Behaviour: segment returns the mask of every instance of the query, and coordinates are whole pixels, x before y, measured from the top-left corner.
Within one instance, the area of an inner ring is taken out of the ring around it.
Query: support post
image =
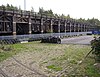
[[[70,37],[71,35],[71,27],[72,25],[70,21],[70,23]]]
[[[81,24],[81,33],[83,31],[82,27],[84,26]]]
[[[66,22],[66,20],[64,26],[65,24],[65,37],[66,35],[66,24],[67,26]]]
[[[52,34],[53,30],[53,22],[51,18],[50,23],[50,31]]]
[[[76,25],[74,22],[74,32],[76,31],[76,27],[75,29]]]
[[[80,26],[82,26],[78,23],[77,27],[78,25],[78,33],[80,30]]]
[[[84,33],[86,31],[85,24],[84,26]]]
[[[29,18],[29,34],[33,33],[32,32],[31,25],[31,18]]]
[[[41,16],[41,33],[43,33],[43,18]]]
[[[88,29],[87,28],[87,24],[86,27],[86,33]]]
[[[60,24],[61,24],[59,19],[58,21],[58,28],[59,38],[60,36]]]
[[[14,15],[13,18],[13,35],[16,35],[16,19]]]
[[[6,24],[5,19],[5,15],[6,17],[5,12],[5,8],[3,6],[3,17],[4,15],[3,20],[4,21],[3,23],[4,29],[3,30],[5,33],[6,29],[5,30],[6,26],[5,22]]]
[[[60,19],[58,22],[58,31],[60,34]]]

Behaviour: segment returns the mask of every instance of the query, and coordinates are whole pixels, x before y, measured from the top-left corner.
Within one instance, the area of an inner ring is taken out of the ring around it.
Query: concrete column
[[[13,18],[13,35],[16,35],[16,19],[14,15]]]
[[[80,26],[82,25],[78,24],[78,33],[80,30]]]
[[[74,33],[76,30],[76,22],[74,25]]]
[[[83,31],[82,27],[84,26],[81,24],[81,33]]]
[[[86,25],[84,25],[84,33],[86,30]]]
[[[64,26],[65,24],[65,34],[66,32],[66,25],[67,27],[66,20]]]
[[[58,22],[58,28],[59,38],[60,36],[60,26],[61,24],[59,19]]]
[[[64,24],[65,28],[65,37],[66,35],[66,25],[67,27],[66,20]]]
[[[89,25],[87,25],[87,31],[89,31]]]
[[[86,33],[88,29],[87,28],[87,24],[86,27]]]
[[[61,24],[59,19],[58,24],[58,31],[60,34],[60,24]]]
[[[41,18],[41,33],[43,33],[43,18]]]
[[[71,29],[72,23],[70,23],[70,37],[71,35]]]
[[[29,34],[33,33],[32,32],[31,25],[31,18],[29,18]]]
[[[52,34],[53,30],[53,22],[51,18],[50,23],[50,31]]]

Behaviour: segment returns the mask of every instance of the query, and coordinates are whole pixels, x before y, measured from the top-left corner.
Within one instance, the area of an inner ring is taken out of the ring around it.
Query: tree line
[[[69,13],[67,16],[63,14],[59,15],[54,13],[53,12],[50,8],[50,10],[44,10],[44,8],[42,7],[40,8],[39,9],[38,14],[43,14],[57,17],[62,18],[68,19],[72,19],[76,20],[80,22],[86,22],[92,24],[94,26],[98,27],[100,30],[100,20],[96,19],[97,18],[87,19],[87,20],[82,18],[78,19],[75,19],[71,17],[70,17]],[[1,5],[0,8],[1,10],[5,9],[6,10],[13,11],[14,10],[21,11],[21,9],[22,8],[11,5],[7,4],[5,7],[5,5]],[[32,12],[34,12],[34,8],[32,6],[31,11]]]

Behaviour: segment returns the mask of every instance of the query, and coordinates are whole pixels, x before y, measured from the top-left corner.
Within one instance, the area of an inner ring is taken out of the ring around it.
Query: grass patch
[[[59,71],[62,70],[62,67],[57,66],[53,65],[49,65],[48,67],[47,65],[47,68],[55,71]]]
[[[2,51],[4,52],[0,52],[0,62],[12,56],[13,55],[14,55],[18,52],[14,51]]]
[[[22,45],[24,44],[14,44],[12,45],[4,45],[4,48],[2,49],[0,49],[1,50],[0,55],[0,62],[12,56],[17,54],[17,53],[21,52],[21,50],[27,49]],[[8,50],[9,49],[11,50]]]

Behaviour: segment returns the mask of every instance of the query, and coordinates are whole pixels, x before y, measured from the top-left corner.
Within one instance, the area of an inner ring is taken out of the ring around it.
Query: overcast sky
[[[94,18],[92,17],[97,18],[100,20],[100,0],[26,0],[26,9],[29,10],[30,10],[32,6],[36,12],[38,11],[39,7],[42,7],[46,10],[52,9],[54,13],[61,14],[62,14],[62,13],[66,15],[70,14],[71,17],[76,18],[81,18],[79,17],[87,19],[88,18]],[[19,6],[23,9],[24,9],[24,0],[0,0],[0,5],[3,5],[1,4],[6,5],[8,2],[8,4],[12,4],[12,5],[16,6],[20,7]]]

